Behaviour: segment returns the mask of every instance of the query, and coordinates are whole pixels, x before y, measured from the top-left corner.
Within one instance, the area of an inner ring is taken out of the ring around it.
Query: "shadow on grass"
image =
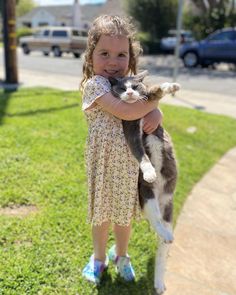
[[[12,92],[7,92],[3,90],[0,89],[0,125],[4,124],[3,123],[3,119],[6,114],[6,110],[10,99],[12,95]]]
[[[66,106],[60,107],[55,107],[47,109],[38,109],[33,111],[29,111],[10,114],[6,113],[5,112],[5,116],[10,117],[16,117],[31,116],[39,114],[52,113],[50,112],[61,111],[66,109],[75,108],[73,107],[77,107],[80,105],[77,103]]]
[[[111,276],[108,272],[104,275],[102,283],[97,288],[97,294],[102,295],[153,295],[155,294],[154,285],[154,261],[155,261],[154,257],[151,257],[148,262],[147,265],[147,271],[145,271],[146,275],[138,279],[137,278],[135,282],[126,282],[118,276],[116,277],[115,281],[113,280],[112,282],[112,278]]]

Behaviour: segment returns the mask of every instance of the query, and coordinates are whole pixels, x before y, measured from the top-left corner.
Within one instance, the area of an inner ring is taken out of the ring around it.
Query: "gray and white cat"
[[[131,121],[122,121],[125,138],[131,151],[140,164],[140,170],[138,187],[139,189],[139,201],[144,214],[160,238],[160,244],[156,254],[155,271],[155,282],[154,284],[157,294],[162,294],[165,290],[164,279],[164,275],[169,245],[173,240],[172,225],[173,203],[173,196],[176,185],[177,175],[177,167],[172,144],[170,137],[163,127],[159,125],[157,129],[151,134],[145,134],[142,130],[142,119]],[[142,81],[147,74],[147,70],[135,76],[116,79],[114,78],[109,78],[112,88],[113,95],[128,103],[133,103],[139,100],[147,101],[148,100],[160,100],[165,94],[172,93],[180,89],[180,85],[176,83],[164,83],[159,86],[153,86],[149,89]]]

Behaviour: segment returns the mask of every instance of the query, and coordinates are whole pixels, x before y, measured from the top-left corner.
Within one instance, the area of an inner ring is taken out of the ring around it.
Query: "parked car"
[[[77,59],[86,48],[87,40],[87,33],[86,31],[71,27],[44,27],[44,28],[37,30],[35,34],[31,36],[27,36],[19,38],[19,43],[23,50],[24,54],[28,54],[32,51],[41,51],[45,55],[49,55],[52,51],[55,57],[60,57],[64,53],[72,53]]]
[[[225,28],[217,31],[211,34],[205,39],[198,42],[194,42],[190,44],[185,44],[181,46],[180,51],[180,57],[182,58],[183,62],[186,67],[195,67],[199,65],[204,67],[210,65],[214,63],[224,62],[229,63],[236,63],[236,28]]]
[[[161,39],[160,42],[160,47],[163,52],[167,52],[172,53],[174,50],[176,46],[177,40],[177,31],[175,30],[169,30],[168,32],[168,36]],[[191,42],[195,40],[193,36],[191,31],[181,30],[180,35],[180,43],[182,44]]]

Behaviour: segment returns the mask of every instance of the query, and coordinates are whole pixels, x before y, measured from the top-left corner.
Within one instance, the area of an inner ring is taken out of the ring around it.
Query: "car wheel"
[[[53,47],[53,50],[52,50],[55,57],[59,57],[63,54],[62,53],[59,47],[57,46]]]
[[[195,67],[197,66],[199,62],[199,58],[196,52],[190,51],[186,53],[185,53],[183,57],[183,61],[185,66],[186,67],[190,68]]]
[[[30,51],[27,44],[23,44],[25,45],[22,45],[22,49],[24,54],[28,55],[30,52]]]
[[[73,54],[75,58],[79,58],[80,57],[80,53],[73,53]]]
[[[48,56],[49,54],[49,52],[43,52],[44,57],[45,56]]]

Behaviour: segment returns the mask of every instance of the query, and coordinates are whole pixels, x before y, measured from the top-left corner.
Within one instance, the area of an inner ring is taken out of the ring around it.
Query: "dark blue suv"
[[[219,30],[211,34],[205,39],[201,41],[197,42],[193,42],[189,44],[183,44],[180,49],[180,57],[182,58],[183,62],[186,67],[196,67],[198,64],[204,67],[218,62],[236,63],[236,28],[224,28],[226,29]]]

